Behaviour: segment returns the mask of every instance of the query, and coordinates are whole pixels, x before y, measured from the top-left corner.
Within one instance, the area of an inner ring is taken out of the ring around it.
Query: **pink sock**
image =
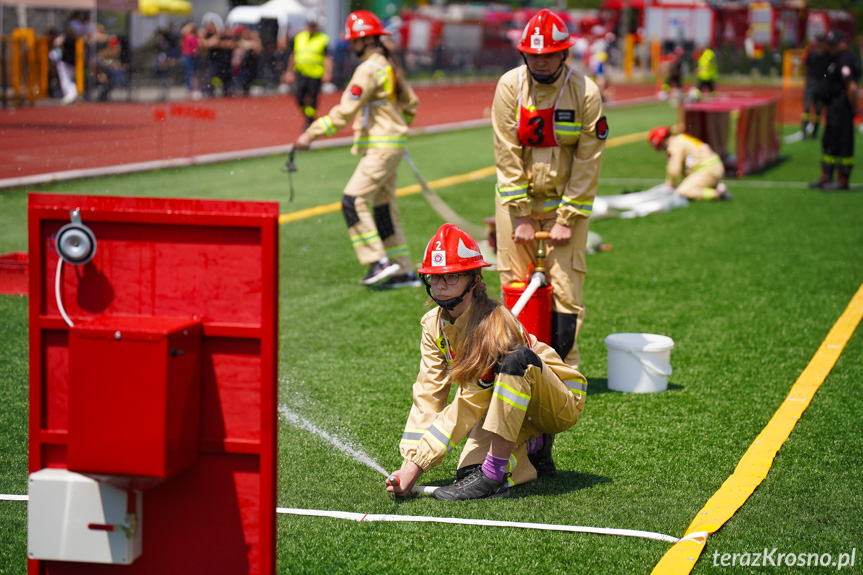
[[[485,475],[491,479],[498,481],[503,480],[506,474],[509,462],[509,460],[507,459],[498,458],[488,453],[486,457],[485,461],[482,465],[482,470]]]
[[[543,448],[544,444],[544,437],[541,435],[529,440],[528,441],[528,454],[533,454],[539,452]]]

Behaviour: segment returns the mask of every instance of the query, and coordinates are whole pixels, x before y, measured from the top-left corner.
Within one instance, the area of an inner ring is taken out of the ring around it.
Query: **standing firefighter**
[[[319,30],[317,15],[310,14],[307,19],[307,29],[298,33],[294,40],[293,47],[284,77],[285,83],[291,85],[298,104],[306,119],[305,129],[309,127],[316,117],[319,96],[322,84],[330,82],[332,75],[332,58],[328,50],[329,37]]]
[[[468,437],[458,465],[456,482],[432,493],[437,499],[458,500],[508,496],[510,486],[530,482],[538,476],[552,477],[556,471],[551,455],[553,437],[574,425],[585,405],[587,381],[579,372],[563,363],[555,351],[527,333],[508,309],[488,296],[481,269],[487,266],[474,239],[453,224],[443,224],[428,244],[420,270],[428,292],[438,306],[422,316],[421,365],[413,391],[413,403],[399,447],[404,463],[388,480],[387,492],[406,497],[422,473],[439,464],[453,448]],[[452,403],[446,404],[453,383],[458,387]]]
[[[682,88],[682,80],[683,64],[685,53],[684,49],[678,45],[673,52],[668,66],[668,74],[662,86],[660,99],[668,99],[674,89],[675,93],[679,93]]]
[[[727,200],[732,198],[725,184],[721,181],[725,172],[724,165],[720,157],[707,143],[687,134],[672,135],[667,127],[662,126],[651,129],[648,135],[648,143],[658,151],[665,151],[667,155],[665,186],[674,187],[677,180],[676,193],[690,200]]]
[[[821,90],[825,74],[831,60],[831,56],[827,50],[823,35],[819,34],[813,43],[809,44],[803,54],[803,61],[805,65],[805,85],[803,99],[803,111],[801,115],[801,128],[804,138],[810,135],[813,139],[817,139],[824,105],[824,98]],[[814,115],[809,114],[814,106]]]
[[[530,264],[536,264],[535,231],[549,231],[551,248],[545,261],[553,289],[552,345],[568,365],[577,367],[580,360],[576,339],[583,317],[582,291],[586,270],[586,240],[608,128],[603,112],[600,92],[595,83],[564,63],[573,42],[561,18],[544,8],[528,22],[518,46],[526,64],[503,74],[497,85],[492,110],[497,177],[496,198],[496,222],[499,270],[502,284],[526,279]]]
[[[386,281],[390,286],[417,285],[396,202],[396,172],[405,150],[408,126],[412,120],[419,102],[415,94],[405,81],[395,74],[388,54],[379,37],[386,34],[381,22],[374,14],[361,10],[350,13],[346,25],[346,37],[352,50],[361,60],[338,104],[326,115],[316,120],[296,141],[295,148],[305,149],[318,137],[334,135],[353,119],[354,141],[352,153],[362,156],[344,191],[342,209],[358,261],[370,267],[361,282],[364,286]]]
[[[823,91],[827,109],[825,130],[823,134],[822,143],[821,177],[819,182],[812,184],[812,188],[819,188],[825,190],[849,189],[849,180],[854,164],[854,119],[858,109],[857,96],[858,84],[861,72],[857,59],[847,48],[844,35],[837,31],[831,31],[827,34],[826,41],[832,60],[825,74]],[[838,181],[834,181],[834,171],[838,176]]]

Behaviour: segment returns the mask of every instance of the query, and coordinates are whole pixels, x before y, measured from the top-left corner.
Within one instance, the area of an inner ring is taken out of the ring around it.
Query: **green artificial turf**
[[[357,284],[365,270],[356,262],[339,212],[315,216],[281,226],[279,402],[293,417],[279,422],[279,507],[533,522],[645,530],[679,536],[722,483],[778,407],[862,282],[863,191],[824,193],[807,189],[818,173],[820,144],[808,140],[783,146],[783,161],[757,175],[727,182],[735,198],[731,202],[701,203],[644,218],[600,220],[590,226],[614,249],[588,257],[589,273],[584,292],[587,316],[578,341],[590,386],[586,410],[578,424],[555,441],[558,477],[515,488],[510,499],[450,504],[424,497],[395,502],[384,491],[383,476],[373,465],[391,470],[401,465],[397,446],[411,402],[411,387],[419,365],[419,318],[426,310],[424,289],[375,290]],[[750,573],[752,568],[713,566],[713,554],[754,552],[777,547],[781,553],[846,553],[857,547],[856,573],[863,564],[861,386],[863,346],[858,330],[778,455],[768,476],[739,512],[709,540],[693,573]],[[671,545],[637,538],[425,523],[358,523],[336,519],[279,515],[277,553],[279,573],[371,573],[405,571],[420,573],[648,573]],[[336,202],[357,160],[343,148],[298,153],[294,203],[289,203],[283,156],[220,164],[54,184],[37,190],[71,193],[277,200],[284,213]],[[27,464],[27,298],[0,295],[0,493],[26,493]],[[608,391],[605,336],[621,332],[657,332],[675,340],[668,391],[657,394],[625,394]],[[489,127],[413,138],[408,147],[427,181],[466,173],[493,165]],[[618,194],[624,189],[644,189],[664,179],[664,157],[641,141],[607,149],[601,173],[600,194]],[[0,501],[0,573],[25,573],[26,504]],[[493,177],[438,190],[448,203],[477,225],[493,213]],[[26,250],[26,200],[24,191],[0,193],[0,253]],[[442,222],[417,193],[399,200],[412,257],[418,263],[426,242]],[[665,104],[608,110],[611,138],[675,121],[676,111]],[[453,479],[458,450],[420,480],[438,486]],[[401,166],[399,186],[414,184],[407,166]],[[500,287],[495,272],[485,274],[492,291]],[[322,438],[335,437],[343,450]]]

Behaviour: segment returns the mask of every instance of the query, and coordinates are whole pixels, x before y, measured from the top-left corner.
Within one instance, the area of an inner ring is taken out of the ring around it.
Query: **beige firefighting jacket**
[[[306,132],[313,140],[323,136],[333,136],[353,119],[354,139],[353,153],[362,154],[365,149],[372,147],[404,147],[407,141],[408,125],[414,117],[419,101],[413,90],[404,82],[402,91],[397,95],[394,71],[390,63],[380,50],[370,48],[355,71],[338,104],[326,115],[313,122]]]
[[[557,209],[556,222],[570,227],[577,218],[589,218],[595,197],[607,129],[601,131],[604,139],[597,138],[597,126],[603,114],[600,92],[595,83],[584,75],[565,66],[560,76],[553,84],[546,85],[535,83],[525,65],[504,74],[498,82],[492,108],[498,196],[515,218]],[[519,91],[521,95],[521,107],[542,109],[555,107],[566,115],[573,110],[573,117],[564,117],[552,127],[559,146],[537,147],[522,146],[518,139]]]
[[[668,137],[666,152],[668,157],[666,172],[666,179],[672,182],[695,171],[720,164],[721,160],[709,145],[687,134],[680,134]]]
[[[483,389],[478,382],[452,382],[448,376],[447,365],[460,346],[462,333],[467,322],[468,312],[461,314],[453,324],[442,314],[442,309],[437,307],[422,316],[421,355],[420,370],[413,388],[413,403],[399,447],[404,460],[403,467],[412,461],[426,471],[439,464],[446,455],[465,438],[478,421],[488,410],[494,390],[494,386]],[[586,390],[587,380],[579,372],[564,363],[553,349],[525,332],[529,339],[526,343],[557,376],[569,386]],[[452,383],[458,385],[453,401],[447,404]],[[583,393],[577,397],[583,409],[584,397]]]

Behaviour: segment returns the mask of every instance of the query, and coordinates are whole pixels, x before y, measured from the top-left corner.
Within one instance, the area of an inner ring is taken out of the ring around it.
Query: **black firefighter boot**
[[[818,189],[825,190],[836,189],[836,184],[833,183],[833,177],[836,170],[835,161],[829,161],[822,157],[821,166],[821,176],[819,181],[809,185],[810,189]]]
[[[556,467],[551,455],[551,451],[555,436],[551,434],[543,434],[543,446],[538,452],[528,455],[529,460],[536,470],[538,478],[543,478],[554,477],[556,474]]]
[[[553,348],[564,362],[575,343],[578,317],[577,314],[568,314],[552,311],[552,325],[551,344]]]

